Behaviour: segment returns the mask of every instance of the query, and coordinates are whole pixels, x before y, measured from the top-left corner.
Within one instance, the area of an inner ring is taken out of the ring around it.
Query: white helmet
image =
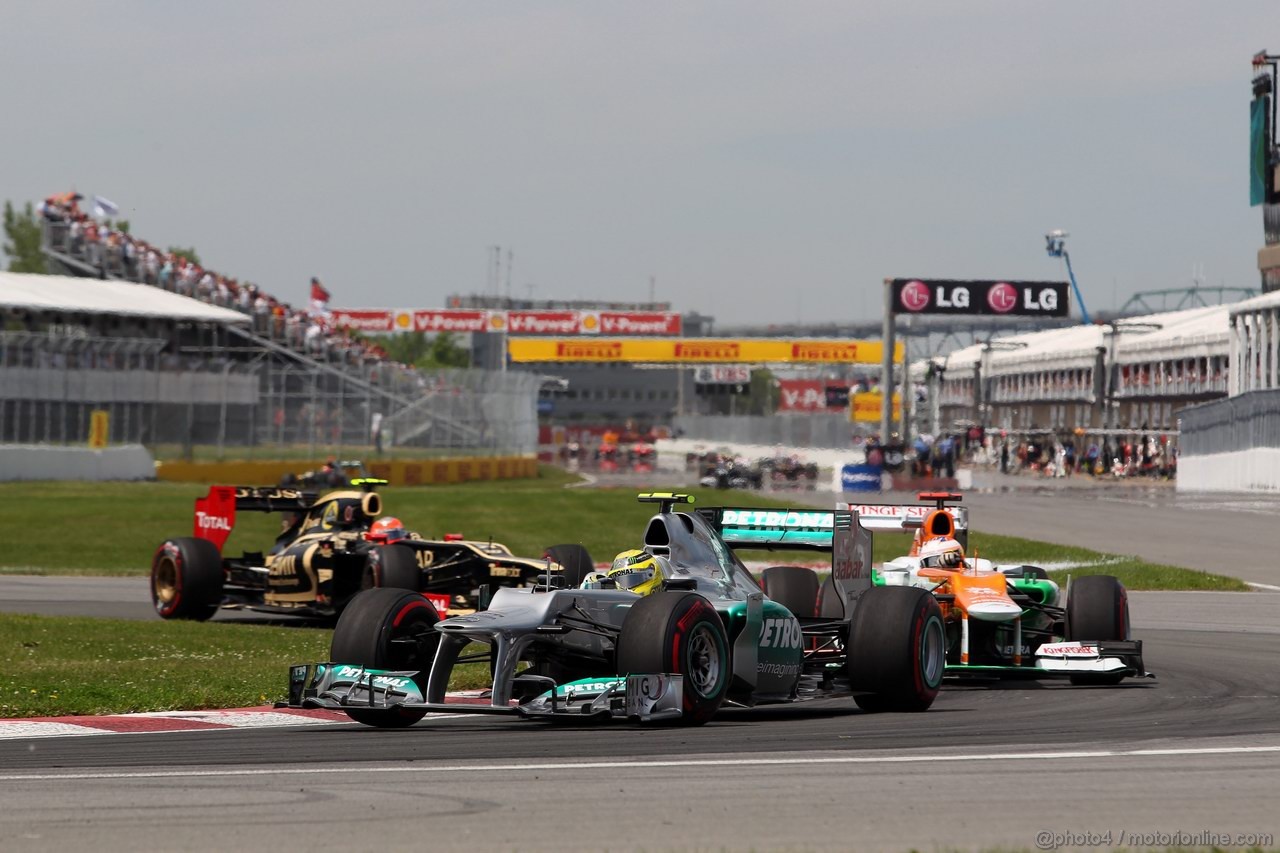
[[[921,545],[919,553],[921,568],[933,568],[956,569],[961,568],[964,563],[964,550],[958,541],[949,537],[937,537],[928,540]]]

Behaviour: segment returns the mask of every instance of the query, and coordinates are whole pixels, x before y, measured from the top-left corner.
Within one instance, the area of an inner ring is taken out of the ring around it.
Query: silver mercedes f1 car
[[[937,600],[924,589],[873,585],[870,535],[849,511],[707,508],[690,511],[691,497],[660,492],[639,497],[660,507],[645,526],[637,563],[647,570],[589,577],[582,588],[563,588],[553,572],[536,588],[499,588],[485,610],[442,620],[423,596],[404,590],[372,589],[356,596],[337,622],[329,661],[292,667],[287,707],[342,709],[354,720],[376,727],[410,726],[429,712],[480,713],[545,719],[592,718],[705,724],[723,705],[749,706],[846,696],[868,711],[924,711],[933,704],[946,666],[944,625]],[[788,575],[808,569],[766,570],[763,589],[733,551],[737,548],[822,550],[831,554],[831,575],[842,605],[834,617],[799,616],[777,599],[788,597]],[[493,679],[487,705],[446,704],[446,692],[454,667],[466,661],[487,661]]]

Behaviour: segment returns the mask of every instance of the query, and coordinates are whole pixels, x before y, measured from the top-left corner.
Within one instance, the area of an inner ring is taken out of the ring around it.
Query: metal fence
[[[1180,421],[1180,446],[1182,455],[1195,456],[1260,448],[1280,448],[1280,388],[1250,392],[1234,397],[1218,400],[1181,410],[1178,414]]]
[[[539,377],[528,373],[469,370],[395,371],[394,392],[375,380],[363,382],[329,364],[274,358],[265,351],[248,360],[232,360],[212,350],[198,358],[172,356],[162,340],[49,335],[31,332],[0,332],[0,443],[82,444],[88,440],[92,411],[105,409],[110,417],[109,441],[161,445],[189,456],[195,446],[211,446],[220,459],[231,448],[292,447],[314,455],[349,448],[407,445],[489,454],[536,452],[536,408]]]
[[[675,426],[682,438],[711,443],[717,442],[760,445],[780,445],[790,448],[823,448],[848,449],[855,431],[847,413],[828,413],[816,412],[765,416],[686,415],[675,418]]]

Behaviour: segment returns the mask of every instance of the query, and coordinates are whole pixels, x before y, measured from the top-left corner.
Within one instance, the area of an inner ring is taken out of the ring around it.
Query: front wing
[[[548,678],[537,676],[516,676],[515,686],[546,687],[545,691],[525,702],[502,705],[482,705],[427,702],[415,679],[418,671],[386,671],[355,665],[327,662],[296,665],[290,668],[289,699],[281,707],[301,708],[394,710],[400,709],[436,712],[513,715],[527,718],[626,719],[643,722],[674,719],[681,717],[683,702],[683,676],[668,674],[636,674],[585,679],[560,685]]]
[[[1144,667],[1141,640],[1109,641],[1060,641],[1042,644],[1028,662],[1021,665],[991,665],[947,664],[946,675],[954,677],[1011,675],[1027,678],[1085,676],[1153,677]]]

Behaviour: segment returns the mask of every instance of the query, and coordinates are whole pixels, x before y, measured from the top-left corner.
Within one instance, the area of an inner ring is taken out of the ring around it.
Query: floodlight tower
[[[1065,238],[1070,235],[1062,230],[1056,229],[1046,234],[1046,251],[1050,257],[1062,257],[1065,262],[1073,292],[1080,307],[1083,322],[1088,325],[1092,322],[1077,284],[1071,265],[1069,255],[1065,247]]]

